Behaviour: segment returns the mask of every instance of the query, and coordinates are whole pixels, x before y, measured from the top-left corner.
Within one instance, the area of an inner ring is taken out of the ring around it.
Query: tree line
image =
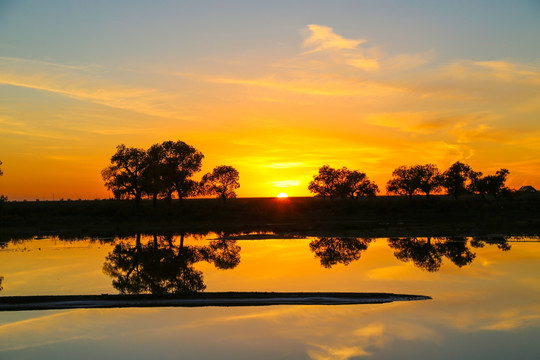
[[[146,150],[122,145],[117,146],[116,153],[112,156],[110,165],[101,172],[106,186],[117,199],[134,198],[138,207],[143,197],[151,198],[155,207],[157,199],[166,199],[169,203],[174,196],[181,200],[192,196],[216,196],[225,201],[236,196],[236,190],[240,187],[238,170],[231,166],[221,165],[214,168],[212,172],[205,174],[200,181],[193,180],[191,176],[200,171],[204,155],[193,147],[179,140],[155,144]],[[466,194],[478,194],[483,197],[490,195],[496,198],[509,190],[505,185],[509,171],[503,168],[499,170],[493,175],[485,175],[481,172],[475,171],[468,165],[458,161],[442,172],[433,164],[400,166],[393,171],[392,177],[386,184],[387,194],[403,195],[409,197],[421,194],[430,195],[444,192],[456,198]],[[316,196],[326,198],[354,198],[376,196],[380,191],[378,185],[369,179],[365,173],[357,170],[349,170],[346,166],[338,170],[324,164],[307,187]]]
[[[112,156],[110,165],[101,172],[106,187],[111,191],[116,199],[134,198],[138,207],[143,196],[152,198],[154,207],[158,199],[166,199],[169,203],[175,194],[179,200],[191,196],[205,196],[216,195],[224,201],[229,198],[236,197],[235,190],[239,188],[239,173],[233,166],[223,165],[215,167],[211,173],[205,174],[199,182],[192,179],[193,175],[200,171],[204,155],[193,147],[181,141],[166,141],[160,144],[155,144],[147,149],[128,147],[122,144],[117,147],[116,153]]]
[[[496,198],[502,194],[509,191],[505,184],[509,171],[503,168],[499,170],[493,175],[484,175],[480,172],[475,171],[468,165],[458,161],[450,166],[447,170],[441,173],[435,164],[400,166],[393,171],[392,177],[386,184],[387,193],[411,197],[415,195],[424,194],[428,197],[432,194],[444,192],[457,198],[466,194],[478,194],[482,196],[491,195]],[[335,169],[325,165],[320,168],[318,173],[309,184],[308,189],[317,196],[325,198],[353,198],[369,196],[374,196],[379,192],[379,188],[374,182],[370,181],[365,173],[355,170],[350,170],[345,167],[341,169]]]

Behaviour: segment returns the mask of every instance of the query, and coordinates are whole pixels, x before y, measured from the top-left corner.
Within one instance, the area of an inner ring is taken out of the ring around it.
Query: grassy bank
[[[169,204],[160,201],[154,209],[152,201],[143,201],[140,208],[136,209],[133,201],[103,200],[12,202],[2,203],[0,209],[0,234],[4,237],[14,235],[40,235],[64,233],[94,234],[107,233],[127,233],[161,231],[263,231],[315,233],[319,234],[341,232],[348,235],[363,236],[442,236],[495,234],[518,235],[540,235],[540,197],[535,194],[525,194],[496,200],[471,196],[456,200],[447,196],[418,197],[414,198],[380,196],[375,198],[349,199],[293,198],[284,199],[268,198],[249,198],[231,199],[225,204],[215,199],[189,199]]]

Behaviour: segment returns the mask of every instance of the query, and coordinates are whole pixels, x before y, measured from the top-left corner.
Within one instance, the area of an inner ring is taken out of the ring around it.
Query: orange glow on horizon
[[[283,193],[279,193],[277,196],[277,198],[288,198],[288,195],[286,193],[282,192]]]

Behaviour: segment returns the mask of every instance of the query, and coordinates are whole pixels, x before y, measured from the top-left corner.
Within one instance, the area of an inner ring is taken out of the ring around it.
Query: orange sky
[[[430,17],[419,17],[414,4],[400,12],[373,4],[357,13],[357,22],[348,16],[354,5],[318,6],[310,16],[293,7],[287,18],[277,9],[286,10],[281,4],[266,15],[275,22],[257,23],[257,7],[247,7],[239,13],[224,9],[222,14],[191,8],[198,25],[189,22],[186,14],[170,4],[145,18],[146,7],[141,3],[121,15],[116,7],[103,16],[90,4],[86,10],[68,7],[55,14],[57,22],[43,20],[39,11],[53,11],[43,4],[30,11],[28,2],[6,7],[0,27],[4,43],[0,48],[0,151],[4,176],[0,178],[0,192],[13,200],[29,199],[92,198],[109,197],[100,175],[118,144],[143,148],[167,140],[181,140],[204,152],[203,170],[196,178],[218,165],[232,165],[240,171],[240,197],[275,196],[282,191],[292,196],[309,196],[307,185],[320,166],[327,165],[362,170],[383,189],[396,166],[435,163],[442,170],[459,160],[488,175],[503,167],[510,169],[509,186],[516,188],[528,183],[540,189],[540,52],[531,41],[540,27],[525,7],[507,10],[501,3],[489,10],[471,7],[460,28],[447,31],[462,14],[427,6]],[[482,11],[495,18],[512,14],[507,36],[496,22],[483,18]],[[93,12],[101,20],[95,23],[88,20]],[[371,22],[370,14],[377,14],[380,23]],[[137,27],[144,18],[146,32]],[[170,14],[187,17],[183,23]],[[28,19],[19,19],[28,10]]]

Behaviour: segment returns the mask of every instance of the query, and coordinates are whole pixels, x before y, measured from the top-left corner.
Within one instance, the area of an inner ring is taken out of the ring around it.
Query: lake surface
[[[3,278],[1,296],[30,295],[152,293],[196,291],[385,292],[432,296],[433,300],[366,305],[173,308],[90,309],[47,311],[0,312],[0,359],[112,358],[123,359],[145,359],[152,357],[163,359],[355,359],[363,357],[381,359],[457,358],[476,359],[540,358],[540,242],[531,238],[466,238],[453,240],[440,238],[389,239],[325,238],[264,239],[265,235],[232,237],[227,240],[218,240],[218,234],[181,235],[76,240],[55,238],[29,239],[0,243],[0,274]]]

